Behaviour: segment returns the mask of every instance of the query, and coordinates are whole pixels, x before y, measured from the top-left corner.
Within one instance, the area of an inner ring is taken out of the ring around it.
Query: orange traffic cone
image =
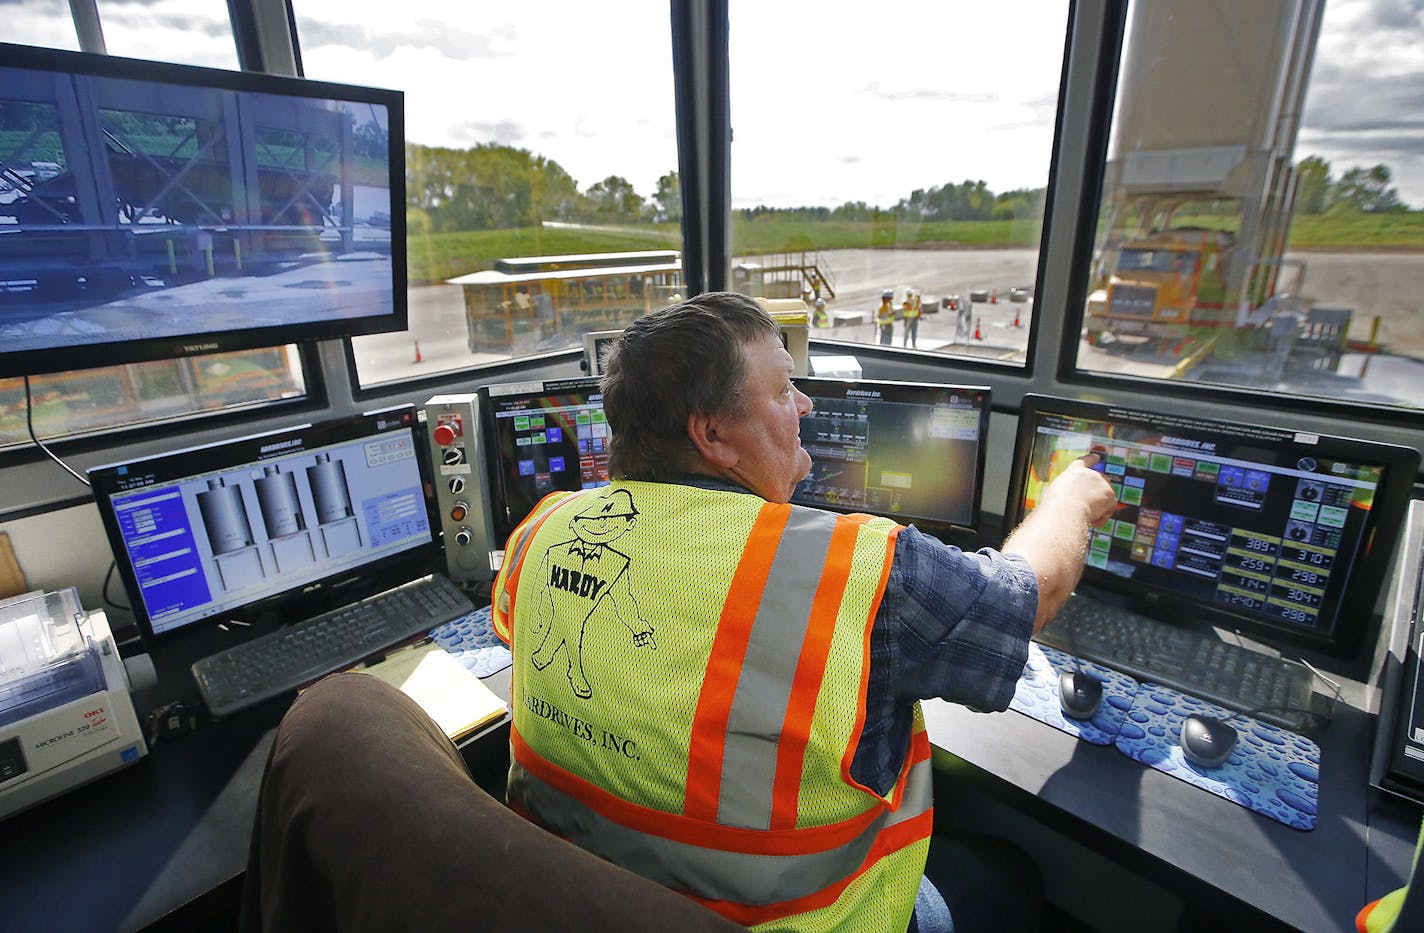
[[[418,364],[423,362],[423,358],[419,346],[418,341],[414,341],[414,356],[413,363]]]
[[[1015,316],[1011,326],[1017,328],[1022,326],[1021,321],[1020,314],[1020,310],[1016,306],[1015,312]]]
[[[990,304],[997,304],[997,290],[991,291],[991,295]]]
[[[982,330],[981,332],[982,317],[976,319],[975,328],[972,339],[977,340],[983,340]]]

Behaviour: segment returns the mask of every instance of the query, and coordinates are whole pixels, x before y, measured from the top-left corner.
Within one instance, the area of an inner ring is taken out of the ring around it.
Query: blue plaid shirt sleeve
[[[1038,597],[1036,577],[1025,558],[988,549],[967,553],[907,527],[899,534],[885,594],[872,627],[865,727],[851,767],[852,777],[881,793],[887,791],[897,777],[912,720],[910,711],[915,700],[937,697],[988,712],[1006,709],[1026,663]]]
[[[1038,598],[1036,577],[1025,558],[987,549],[970,554],[927,537],[911,527],[901,531],[890,576],[876,625],[888,627],[886,649],[896,655],[894,663],[899,675],[892,687],[901,703],[935,696],[985,711],[1006,710],[1025,665]]]

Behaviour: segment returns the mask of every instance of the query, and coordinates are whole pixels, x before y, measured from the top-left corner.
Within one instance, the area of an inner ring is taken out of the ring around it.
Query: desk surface
[[[1012,806],[1195,903],[1206,901],[1227,916],[1268,926],[1271,921],[1303,930],[1338,931],[1352,928],[1354,915],[1365,903],[1402,884],[1418,826],[1418,816],[1368,787],[1367,774],[1375,717],[1351,706],[1338,710],[1331,725],[1316,737],[1322,755],[1319,824],[1310,833],[1293,829],[1130,759],[1113,748],[1094,746],[1013,711],[982,715],[938,700],[924,704],[936,765]],[[937,810],[953,806],[953,801],[936,800]]]

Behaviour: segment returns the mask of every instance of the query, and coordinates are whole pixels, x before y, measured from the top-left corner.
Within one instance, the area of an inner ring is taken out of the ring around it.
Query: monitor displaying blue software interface
[[[607,485],[610,430],[603,410],[602,395],[597,378],[581,378],[482,386],[478,393],[481,416],[481,446],[486,455],[494,547],[503,547],[506,538],[546,495],[554,491],[575,491]]]
[[[23,375],[405,329],[407,323],[403,93],[396,91],[31,47],[0,45],[0,342],[0,376]]]
[[[99,468],[90,472],[95,496],[141,630],[148,636],[163,636],[204,620],[244,619],[263,612],[300,616],[347,603],[430,572],[438,555],[423,440],[413,407],[402,408],[286,430]]]
[[[1037,506],[1045,486],[1077,458],[1094,451],[1102,457],[1096,466],[1113,486],[1118,502],[1113,514],[1091,531],[1084,581],[1140,599],[1169,615],[1307,643],[1339,653],[1356,643],[1365,628],[1393,552],[1394,541],[1420,462],[1413,449],[1314,432],[1182,416],[1029,394],[1024,400],[1010,484],[1006,522],[1011,528]]]

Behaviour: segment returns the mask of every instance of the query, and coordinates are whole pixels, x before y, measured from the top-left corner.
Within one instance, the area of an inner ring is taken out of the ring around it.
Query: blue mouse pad
[[[458,619],[453,620],[434,629],[429,634],[432,640],[454,656],[468,669],[480,677],[486,677],[509,666],[513,661],[508,649],[494,633],[490,608],[486,606]]]
[[[1317,820],[1320,751],[1313,741],[1279,727],[1231,711],[1195,697],[1150,683],[1144,683],[1116,738],[1116,748],[1133,759],[1296,829],[1312,830]],[[1239,735],[1229,758],[1218,768],[1204,768],[1188,761],[1178,743],[1182,722],[1190,714],[1203,714],[1227,720]]]
[[[1081,661],[1062,651],[1032,641],[1029,651],[1029,660],[1017,685],[1010,708],[1090,743],[1104,746],[1112,744],[1138,690],[1138,683],[1131,677],[1087,661]],[[1104,688],[1102,704],[1090,720],[1076,720],[1063,714],[1059,698],[1059,676],[1064,669],[1084,671],[1101,682]]]

